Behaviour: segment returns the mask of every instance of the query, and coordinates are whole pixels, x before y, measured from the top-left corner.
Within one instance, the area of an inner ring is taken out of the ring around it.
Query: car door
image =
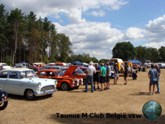
[[[11,94],[22,95],[21,92],[22,91],[21,86],[21,80],[19,76],[19,73],[16,71],[12,71],[8,73],[8,78],[7,78],[5,83],[3,84],[5,84],[5,88],[7,92]]]
[[[6,71],[2,71],[0,74],[0,89],[2,89],[6,91],[5,87],[5,83],[7,78],[8,72]]]

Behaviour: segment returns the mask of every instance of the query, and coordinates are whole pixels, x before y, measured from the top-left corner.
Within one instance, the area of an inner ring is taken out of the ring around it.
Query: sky
[[[141,46],[157,48],[157,49],[165,45],[165,0],[31,0],[0,0],[0,4],[4,4],[6,10],[10,11],[16,8],[21,9],[23,13],[28,14],[32,11],[39,17],[45,18],[46,17],[54,24],[56,28],[58,33],[63,33],[70,38],[72,45],[72,49],[75,54],[88,54],[92,57],[96,57],[98,59],[108,59],[112,57],[112,50],[117,42],[121,42],[128,41],[132,43],[134,47]]]

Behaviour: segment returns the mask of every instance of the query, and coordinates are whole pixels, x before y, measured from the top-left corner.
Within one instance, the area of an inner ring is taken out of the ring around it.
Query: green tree
[[[147,59],[149,59],[153,62],[158,62],[160,59],[158,50],[155,48],[150,48],[152,47],[148,48],[147,49]]]
[[[20,29],[22,29],[23,15],[22,11],[17,8],[15,10],[11,10],[10,14],[8,18],[9,24],[10,22],[10,26],[12,33],[12,38],[10,42],[12,45],[12,64],[16,63],[15,62],[15,59],[16,53],[18,46],[18,42],[22,42],[22,38],[21,34],[22,30]]]
[[[138,46],[139,47],[135,47],[136,55],[136,59],[137,59],[144,63],[146,59],[150,59],[148,57],[148,52],[146,47]]]
[[[159,51],[160,59],[161,61],[165,62],[165,47],[163,45],[160,49],[159,47]]]
[[[0,60],[1,62],[6,60],[6,58],[8,55],[9,45],[8,47],[9,42],[8,37],[8,28],[9,30],[8,25],[7,18],[8,14],[6,10],[5,9],[3,4],[1,4],[0,7]]]
[[[135,50],[133,45],[129,42],[118,42],[120,43],[116,43],[116,44],[112,51],[113,55],[113,58],[122,58],[120,59],[126,60],[131,59],[135,57]]]
[[[65,61],[63,62],[67,61],[68,57],[72,55],[71,45],[72,45],[69,39],[69,37],[68,37],[64,34],[58,34],[56,35],[57,39],[56,38],[58,46],[57,47],[57,52],[56,50],[57,54],[56,53],[57,57],[56,58],[60,61]]]

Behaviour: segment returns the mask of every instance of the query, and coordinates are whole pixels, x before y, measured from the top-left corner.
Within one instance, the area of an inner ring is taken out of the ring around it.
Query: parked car
[[[49,78],[56,79],[58,81],[57,86],[57,88],[61,89],[65,91],[71,89],[78,88],[82,83],[83,85],[83,78],[87,77],[86,76],[86,74],[77,66],[71,66],[67,69],[62,71],[55,69],[47,69],[41,70],[36,73],[39,76],[37,77],[44,78]]]
[[[151,64],[154,64],[150,61],[152,60],[145,60],[144,65],[145,66],[148,68],[152,67],[151,66]]]
[[[29,63],[23,62],[19,63],[16,63],[14,67],[17,68],[29,68],[30,67]]]
[[[31,63],[33,64],[29,66],[29,68],[34,70],[36,72],[39,70],[43,69],[45,67],[45,63],[41,62],[34,62],[36,63]]]
[[[56,91],[56,87],[57,81],[52,79],[42,79],[37,77],[33,70],[25,68],[11,68],[13,69],[2,70],[0,73],[0,88],[4,90],[9,94],[13,94],[17,95],[26,96],[28,100],[29,99],[32,99],[37,96],[51,95]]]
[[[8,94],[4,91],[0,89],[0,110],[3,110],[7,107],[8,103]]]
[[[6,69],[10,69],[12,67],[10,66],[5,63],[0,63],[0,70]]]
[[[165,63],[164,63],[158,62],[160,63],[154,63],[157,64],[159,67],[160,68],[162,69],[165,68]]]

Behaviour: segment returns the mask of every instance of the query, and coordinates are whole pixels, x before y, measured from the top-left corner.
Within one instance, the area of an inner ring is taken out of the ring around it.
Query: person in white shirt
[[[86,78],[85,87],[85,92],[88,92],[88,85],[90,82],[91,86],[91,92],[94,92],[94,87],[93,78],[93,74],[96,73],[96,70],[94,66],[93,67],[93,62],[90,62],[88,68],[86,70],[86,74],[87,74]]]

